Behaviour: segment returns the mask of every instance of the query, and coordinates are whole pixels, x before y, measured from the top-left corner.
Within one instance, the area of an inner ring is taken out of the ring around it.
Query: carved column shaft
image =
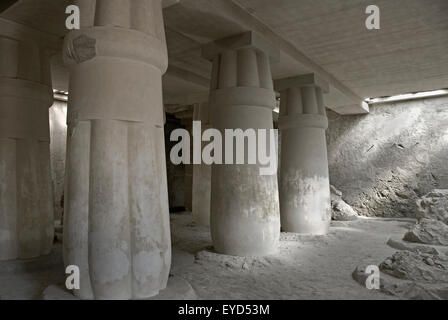
[[[40,44],[27,40],[15,38],[15,35],[3,34],[0,28],[0,217],[0,260],[19,259],[29,259],[50,253],[52,246],[54,234],[53,213],[53,202],[50,167],[49,132],[49,116],[48,109],[52,106],[53,96],[51,85],[49,58],[45,50],[41,48]]]
[[[211,233],[215,250],[221,253],[241,256],[262,255],[271,254],[277,250],[280,229],[278,195],[277,175],[260,175],[261,164],[249,164],[243,164],[212,165],[211,200]],[[225,129],[273,129],[272,111],[275,105],[275,94],[273,90],[269,59],[270,54],[276,55],[277,50],[253,33],[249,32],[238,36],[221,40],[204,47],[202,55],[213,62],[212,86],[210,96],[211,125],[223,133]],[[249,150],[246,142],[246,161]]]
[[[307,234],[327,234],[331,218],[330,199],[330,193],[327,150],[325,131],[328,125],[323,98],[323,89],[329,86],[321,82],[312,75],[307,75],[294,78],[286,79],[276,82],[276,87],[281,93],[280,117],[278,126],[281,133],[281,174],[280,201],[281,223],[283,231]]]
[[[167,56],[161,4],[161,0],[123,1],[110,0],[84,1],[78,2],[83,13],[82,29],[69,32],[65,40],[65,60],[70,69],[70,80],[68,110],[68,132],[65,200],[64,251],[65,265],[79,265],[81,273],[81,288],[74,293],[84,299],[120,299],[143,298],[153,296],[166,287],[171,261],[171,253],[163,122],[162,86],[161,77],[167,67]]]

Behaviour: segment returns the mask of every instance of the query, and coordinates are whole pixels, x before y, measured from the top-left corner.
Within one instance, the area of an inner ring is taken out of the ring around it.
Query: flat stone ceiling
[[[420,91],[448,88],[448,0],[410,0],[402,1],[380,0],[373,1],[381,10],[381,30],[370,31],[365,28],[365,8],[373,2],[366,0],[181,0],[164,10],[170,65],[170,70],[164,80],[166,99],[176,103],[175,97],[208,91],[207,81],[210,77],[211,64],[200,57],[201,44],[251,29],[266,35],[277,44],[282,52],[280,62],[272,65],[274,79],[314,72],[320,74],[330,82],[331,88],[326,100],[331,108],[358,102],[367,97],[378,97]],[[65,8],[72,1],[64,0],[19,0],[0,14],[1,17],[28,26],[61,39],[65,33]],[[53,63],[55,88],[67,90],[67,75],[60,58],[54,58]]]
[[[402,1],[380,0],[346,0],[342,1],[328,0],[236,0],[244,7],[297,47],[313,60],[362,97],[377,97],[412,92],[448,88],[448,0],[408,0]],[[377,5],[381,11],[381,30],[368,31],[365,26],[365,8],[371,4]]]

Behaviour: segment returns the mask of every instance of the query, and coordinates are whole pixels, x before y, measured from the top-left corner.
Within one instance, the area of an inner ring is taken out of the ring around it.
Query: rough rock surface
[[[432,219],[441,221],[448,225],[448,189],[436,189],[417,200],[417,208],[418,206],[417,217],[419,219]]]
[[[339,221],[350,221],[355,220],[359,217],[356,211],[342,199],[342,192],[338,190],[333,186],[330,186],[331,194],[332,220]]]
[[[448,117],[448,97],[423,99],[379,104],[371,106],[369,115],[344,116],[328,110],[329,126],[327,133],[330,182],[344,193],[344,200],[352,206],[360,215],[382,217],[415,217],[417,211],[416,200],[434,189],[448,189],[448,133],[447,129]]]
[[[380,271],[380,292],[403,299],[433,300],[434,299],[448,299],[448,258],[446,255],[432,254],[404,250],[396,253],[391,257],[387,258],[379,267]],[[367,267],[363,265],[357,267],[352,274],[353,279],[363,286],[366,286],[366,282],[369,275],[365,271]]]
[[[442,251],[430,246],[425,245],[421,245],[411,246],[406,243],[392,239],[389,239],[387,243],[387,245],[388,245],[393,248],[399,250],[407,250],[416,253],[420,253],[431,254],[442,255],[447,253],[442,252]]]
[[[408,251],[398,251],[391,257],[386,259],[379,267],[381,271],[394,277],[401,279],[414,281],[434,283],[441,282],[446,282],[448,286],[448,257],[436,254],[431,254],[419,253]]]
[[[403,240],[411,242],[427,244],[448,246],[448,226],[442,222],[438,220],[422,219],[407,232],[404,237]]]
[[[223,268],[239,270],[248,270],[252,269],[256,267],[264,266],[275,265],[277,260],[272,256],[260,257],[242,257],[234,256],[219,254],[212,252],[211,248],[208,250],[204,250],[197,253],[195,257],[195,262],[199,264],[204,264],[213,263],[218,265]]]
[[[401,299],[423,300],[444,299],[448,299],[448,285],[444,284],[423,284],[413,281],[407,281],[395,278],[382,272],[380,275],[380,292],[389,296],[394,296]],[[362,286],[366,286],[367,279],[369,275],[365,273],[367,267],[366,265],[363,265],[356,267],[352,274],[353,279]]]

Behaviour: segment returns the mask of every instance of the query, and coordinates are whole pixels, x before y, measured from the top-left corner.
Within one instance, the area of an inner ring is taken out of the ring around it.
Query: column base
[[[197,300],[196,294],[194,290],[189,283],[184,278],[173,276],[169,278],[167,287],[154,295],[154,296],[146,298],[138,298],[132,300]],[[45,300],[81,300],[74,296],[71,292],[66,289],[64,285],[49,285],[42,293],[42,299]]]
[[[318,223],[318,222],[310,224],[311,223],[302,224],[304,223],[288,223],[287,225],[283,226],[282,227],[282,232],[295,233],[306,235],[324,235],[328,234],[330,223],[330,221],[326,222],[324,222]]]

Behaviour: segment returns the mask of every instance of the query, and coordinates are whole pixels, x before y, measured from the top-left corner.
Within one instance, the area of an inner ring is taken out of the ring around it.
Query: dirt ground
[[[188,281],[198,299],[365,299],[397,299],[374,290],[368,290],[353,280],[351,274],[358,265],[377,265],[397,251],[386,244],[389,238],[401,239],[408,227],[413,224],[412,220],[399,220],[362,218],[352,222],[333,222],[328,236],[301,236],[296,234],[282,233],[279,251],[276,255],[260,258],[245,258],[219,255],[212,252],[212,244],[208,228],[195,226],[190,213],[171,214],[171,229],[173,249],[173,256],[171,274]],[[64,273],[61,244],[57,242],[51,255],[28,261],[12,261],[0,262],[0,299],[41,299],[43,290],[51,284],[64,284]]]

